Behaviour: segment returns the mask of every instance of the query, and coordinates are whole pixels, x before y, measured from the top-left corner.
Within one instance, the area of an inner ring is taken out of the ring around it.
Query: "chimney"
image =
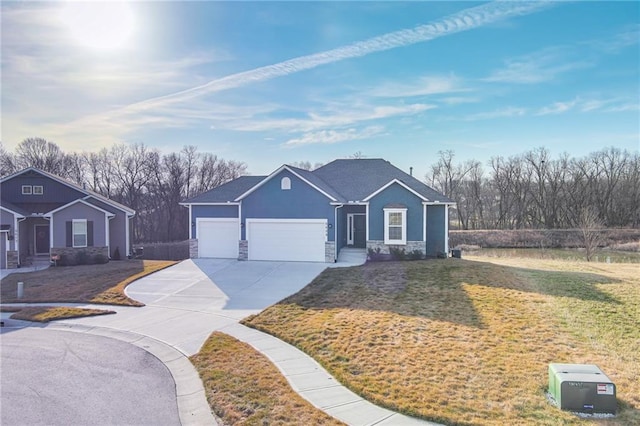
[[[410,176],[413,176],[413,167],[410,167]]]

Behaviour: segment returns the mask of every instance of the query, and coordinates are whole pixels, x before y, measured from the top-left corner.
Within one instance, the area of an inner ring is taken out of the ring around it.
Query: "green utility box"
[[[617,409],[616,392],[616,386],[611,381],[596,365],[588,364],[561,364],[551,363],[549,367],[549,392],[556,402],[559,408],[564,410],[587,413],[606,413],[615,414]]]

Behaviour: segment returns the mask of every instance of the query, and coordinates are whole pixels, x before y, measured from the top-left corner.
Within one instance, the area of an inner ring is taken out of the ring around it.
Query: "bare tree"
[[[587,261],[591,261],[596,249],[602,244],[602,230],[603,224],[594,208],[586,208],[581,211],[579,226],[582,243],[585,249],[585,253]]]
[[[52,173],[62,177],[67,177],[67,173],[65,155],[58,145],[53,142],[48,141],[42,138],[28,138],[19,143],[16,149],[15,160],[17,168],[21,169],[29,167],[34,167],[44,171]]]
[[[14,173],[17,169],[15,163],[14,156],[10,153],[6,151],[1,141],[0,143],[0,176],[5,176]]]
[[[291,166],[305,170],[312,171],[319,168],[323,166],[323,163],[321,163],[317,162],[312,164],[310,161],[299,161],[291,164]]]

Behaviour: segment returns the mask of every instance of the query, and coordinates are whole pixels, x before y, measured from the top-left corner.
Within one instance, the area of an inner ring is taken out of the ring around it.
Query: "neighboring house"
[[[15,268],[24,263],[30,258],[40,255],[50,256],[57,255],[73,256],[78,251],[83,250],[89,255],[101,254],[108,258],[113,257],[116,248],[123,257],[130,253],[130,237],[129,233],[130,219],[136,213],[131,209],[88,190],[82,188],[62,178],[35,168],[28,168],[0,179],[0,230],[0,267],[5,268]]]
[[[391,247],[403,248],[407,253],[417,250],[430,257],[448,252],[448,207],[454,202],[383,159],[347,159],[334,161],[313,171],[309,171],[284,165],[268,176],[243,176],[180,204],[189,208],[190,236],[192,243],[192,257],[237,258],[241,260],[269,260],[335,262],[340,250],[345,247],[380,249],[382,253],[388,253]]]

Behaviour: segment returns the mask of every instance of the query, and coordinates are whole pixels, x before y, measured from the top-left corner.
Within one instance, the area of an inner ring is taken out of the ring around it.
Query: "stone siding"
[[[331,241],[326,241],[325,244],[325,262],[328,263],[334,263],[336,260],[336,255],[335,242]]]
[[[393,247],[400,249],[404,249],[407,254],[412,252],[416,250],[421,251],[424,255],[426,248],[426,243],[423,241],[407,241],[407,245],[389,245],[385,244],[383,240],[368,240],[367,243],[367,250],[371,249],[374,250],[380,249],[380,254],[390,254],[390,248]]]
[[[7,269],[14,269],[18,268],[18,252],[15,250],[9,250],[5,253],[7,253],[7,266],[6,264]]]
[[[64,264],[75,265],[76,263],[76,257],[80,252],[84,252],[87,257],[87,264],[92,264],[96,263],[94,259],[97,255],[101,255],[108,261],[110,257],[108,247],[104,246],[105,247],[84,247],[80,248],[64,247],[57,247],[51,248],[50,252],[51,256],[60,256],[60,262]]]
[[[239,253],[238,260],[243,261],[247,261],[248,259],[248,241],[246,240],[240,240],[239,243]]]
[[[189,242],[189,254],[190,258],[198,258],[198,240],[196,239],[190,239]]]

